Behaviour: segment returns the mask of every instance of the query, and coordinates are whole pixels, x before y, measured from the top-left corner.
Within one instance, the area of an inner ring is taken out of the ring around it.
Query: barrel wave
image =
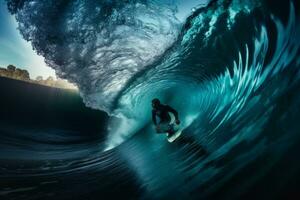
[[[187,1],[186,5],[178,1],[63,1],[7,0],[8,7],[18,22],[20,31],[24,38],[32,43],[33,48],[44,57],[48,65],[56,70],[57,75],[76,84],[86,106],[106,112],[110,116],[104,141],[79,140],[86,137],[58,131],[50,132],[35,140],[34,148],[29,149],[38,155],[37,160],[42,163],[51,158],[52,162],[43,167],[33,165],[30,171],[15,169],[21,174],[8,173],[9,178],[24,181],[25,186],[4,190],[0,194],[19,196],[18,191],[30,192],[30,199],[38,199],[40,194],[35,191],[59,194],[62,199],[68,199],[73,195],[84,199],[90,195],[115,197],[117,191],[131,198],[152,199],[171,198],[212,199],[283,198],[293,190],[293,181],[299,180],[300,162],[294,157],[299,149],[299,123],[300,49],[299,3],[295,1],[214,0],[210,1]],[[184,130],[181,137],[172,144],[167,142],[165,136],[156,135],[151,124],[151,100],[156,97],[178,109]],[[49,183],[56,191],[27,183],[24,179],[30,177],[43,181],[50,179],[55,181]],[[21,150],[14,143],[23,143],[19,134],[10,135],[12,152]],[[51,139],[57,137],[64,142],[58,147]],[[272,184],[276,191],[271,191],[266,185]],[[46,154],[40,153],[50,148],[55,148]],[[76,181],[72,176],[80,176],[80,181]],[[22,155],[29,150],[25,146]],[[280,178],[280,184],[273,183]],[[84,191],[73,189],[83,187]],[[66,187],[69,182],[72,188]]]

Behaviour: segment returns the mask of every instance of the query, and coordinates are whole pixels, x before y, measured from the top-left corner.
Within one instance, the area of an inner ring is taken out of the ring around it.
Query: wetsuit
[[[176,120],[180,120],[178,118],[178,112],[174,109],[171,107],[167,105],[165,105],[161,104],[157,106],[159,107],[153,109],[152,112],[152,119],[153,123],[157,126],[159,126],[161,131],[164,132],[169,130],[169,124],[171,120],[169,113],[170,111],[173,115],[174,114]],[[157,115],[160,119],[160,121],[158,123],[156,117]]]

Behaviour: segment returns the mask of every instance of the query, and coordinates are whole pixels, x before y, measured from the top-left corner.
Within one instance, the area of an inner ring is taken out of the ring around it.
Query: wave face
[[[132,1],[127,2],[117,1],[55,1],[51,2],[47,1],[25,1],[17,11],[16,17],[19,22],[19,28],[25,39],[31,41],[36,51],[45,57],[47,64],[55,69],[58,75],[71,81],[77,84],[87,105],[96,108],[108,111],[113,110],[113,102],[129,80],[137,73],[146,69],[148,65],[156,60],[176,39],[180,30],[180,24],[176,17],[172,8],[154,2]]]
[[[127,161],[126,167],[133,170],[143,186],[143,194],[151,198],[160,198],[168,196],[199,198],[217,198],[216,192],[224,192],[225,185],[234,181],[240,190],[235,189],[231,199],[239,198],[261,180],[263,176],[279,165],[282,156],[299,141],[299,126],[296,120],[299,116],[300,42],[298,3],[294,1],[215,0],[205,5],[193,7],[185,18],[178,17],[178,11],[187,9],[177,2],[157,1],[18,1],[8,0],[10,11],[16,15],[20,30],[25,39],[32,42],[34,49],[45,58],[47,63],[54,68],[59,76],[77,84],[87,106],[106,111],[112,115],[105,149],[111,149]],[[150,100],[157,96],[164,102],[173,106],[179,111],[184,129],[182,138],[172,146],[166,143],[165,138],[155,135],[150,125]],[[254,165],[258,167],[252,177],[237,176],[242,172],[246,173]],[[91,167],[88,163],[85,168],[93,167],[104,160],[95,159]],[[263,165],[263,159],[268,159],[268,164]],[[293,176],[291,171],[289,177]]]

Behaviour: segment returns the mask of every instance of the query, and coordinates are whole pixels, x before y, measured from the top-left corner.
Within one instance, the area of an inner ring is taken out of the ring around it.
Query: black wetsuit
[[[176,120],[178,120],[178,112],[174,109],[171,107],[167,105],[166,105],[161,104],[157,106],[159,107],[153,109],[152,112],[152,120],[155,125],[157,125],[158,124],[156,118],[157,115],[160,119],[159,123],[166,123],[170,122],[171,118],[169,114],[168,113],[170,112],[174,114]]]

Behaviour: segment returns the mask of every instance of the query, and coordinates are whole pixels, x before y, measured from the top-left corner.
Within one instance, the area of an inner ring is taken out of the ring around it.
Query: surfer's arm
[[[156,114],[154,110],[152,110],[152,120],[155,126],[156,124],[157,126],[156,115]]]
[[[167,106],[168,112],[170,112],[175,116],[175,120],[179,120],[178,113],[176,110],[169,106]]]

